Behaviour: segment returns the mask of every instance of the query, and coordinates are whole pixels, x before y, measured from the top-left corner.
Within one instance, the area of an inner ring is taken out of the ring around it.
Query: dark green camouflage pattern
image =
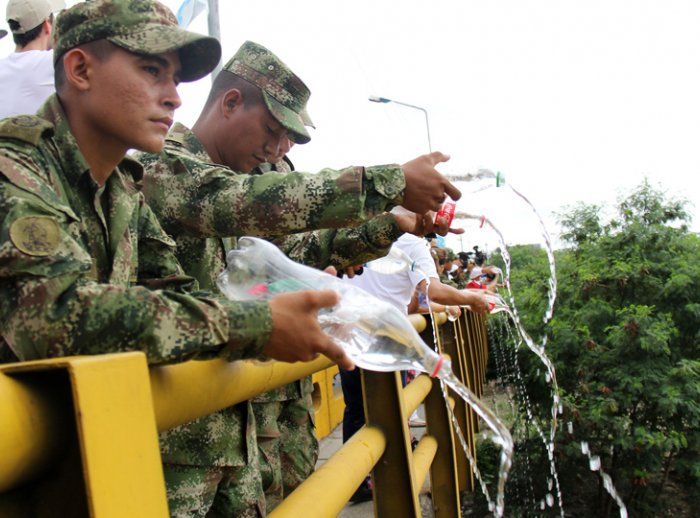
[[[441,283],[449,286],[454,288],[458,288],[458,286],[448,275],[448,274],[443,272],[439,277]]]
[[[233,237],[247,234],[273,236],[321,226],[339,226],[369,218],[398,203],[405,184],[402,174],[397,166],[387,166],[367,169],[369,180],[363,180],[363,168],[350,168],[339,172],[328,170],[313,175],[296,173],[281,175],[275,172],[256,176],[236,174],[224,167],[213,164],[205,149],[192,132],[178,123],[169,134],[164,152],[159,155],[138,154],[138,158],[145,164],[144,190],[150,204],[164,226],[174,237],[177,244],[177,255],[186,271],[198,279],[203,287],[215,289],[218,275],[225,267],[225,253],[233,244]],[[241,422],[251,415],[238,407],[213,414],[173,430],[161,436],[161,446],[166,469],[168,463],[198,466],[240,466],[255,442],[248,429],[244,442]],[[309,378],[267,395],[269,400],[297,400],[312,389]],[[305,437],[291,440],[289,445],[315,442],[309,406],[305,409],[310,425],[295,429],[306,433]],[[306,452],[300,458],[315,458],[316,454]],[[182,489],[169,487],[169,492],[178,492]],[[239,443],[227,436],[238,435]],[[317,251],[316,256],[321,260],[323,254]],[[294,465],[309,464],[298,460]]]
[[[294,234],[277,238],[273,241],[288,257],[297,262],[318,268],[333,266],[339,270],[349,266],[358,265],[386,255],[392,245],[403,233],[391,214],[386,213],[378,216],[357,227],[344,229],[332,229]]]
[[[59,356],[143,350],[151,363],[171,362],[223,353],[231,358],[259,356],[270,334],[271,320],[269,305],[256,302],[236,303],[220,298],[196,298],[188,293],[198,287],[196,281],[184,273],[174,254],[174,242],[165,234],[134,183],[143,175],[141,165],[126,157],[102,188],[93,181],[86,163],[69,128],[57,98],[52,95],[39,112],[39,116],[21,116],[0,121],[0,315],[2,347],[9,346],[18,359],[25,360]]]
[[[273,509],[313,473],[319,453],[319,445],[316,437],[311,383],[307,384],[303,384],[302,395],[290,399],[253,405],[257,427],[257,437],[260,453],[260,469],[268,512]]]
[[[246,41],[224,67],[222,73],[232,73],[244,79],[260,88],[267,107],[273,116],[286,128],[291,132],[290,137],[295,143],[302,144],[309,142],[311,138],[305,126],[314,126],[306,110],[306,105],[310,96],[310,91],[297,75],[292,72],[278,57],[266,48],[251,41]]]
[[[246,235],[273,237],[319,228],[334,228],[358,225],[401,203],[405,180],[399,166],[350,167],[339,171],[326,169],[314,174],[294,172],[283,174],[272,172],[260,175],[236,174],[226,167],[213,164],[195,135],[181,124],[176,123],[167,139],[164,151],[160,155],[136,154],[145,167],[144,192],[150,205],[166,231],[176,238],[178,258],[187,272],[198,280],[204,289],[214,289],[218,275],[225,267],[224,251],[230,248],[231,242],[225,238]]]
[[[261,489],[261,480],[256,462],[246,466],[230,468],[165,464],[164,471],[170,515],[172,518],[212,517],[258,518],[266,515],[266,504]]]
[[[180,28],[174,15],[165,5],[153,0],[93,0],[81,2],[61,12],[57,18],[53,31],[54,45],[54,65],[64,53],[77,46],[99,40],[105,39],[131,52],[148,55],[156,55],[178,50],[182,68],[180,76],[181,81],[193,81],[202,77],[212,71],[221,58],[221,47],[218,41],[214,38],[190,32]]]
[[[315,431],[314,411],[312,397],[313,385],[310,375],[298,381],[257,396],[252,402],[257,424],[257,435],[260,452],[260,466],[268,511],[272,510],[313,472],[318,456],[318,442]],[[386,212],[355,228],[319,230],[279,237],[273,241],[287,256],[296,261],[312,267],[321,268],[331,265],[339,269],[363,263],[386,255],[391,245],[402,233],[394,217]],[[291,172],[293,167],[289,158],[285,158],[274,164],[268,164],[267,170],[282,173]]]

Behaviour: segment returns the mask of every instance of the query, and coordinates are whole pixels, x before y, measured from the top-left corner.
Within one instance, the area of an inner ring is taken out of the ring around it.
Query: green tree
[[[549,334],[547,351],[557,367],[557,378],[567,407],[562,420],[574,423],[572,436],[565,429],[559,434],[557,447],[564,483],[579,484],[564,491],[577,493],[582,477],[588,477],[588,466],[579,452],[579,442],[585,440],[601,458],[603,467],[611,476],[631,512],[652,513],[669,504],[662,498],[671,473],[676,472],[689,488],[698,487],[700,476],[700,264],[700,238],[687,230],[689,217],[683,201],[671,200],[644,181],[627,197],[618,202],[615,218],[603,223],[600,207],[581,204],[560,215],[562,238],[570,247],[556,253],[559,289],[554,318],[545,330],[538,319],[547,300],[541,276],[546,267],[545,255],[521,246],[510,251],[514,266],[511,282],[521,314],[534,314],[536,318],[522,320],[531,332]],[[541,376],[534,376],[541,364],[530,354],[520,354],[529,378],[529,390],[545,417],[550,407]],[[596,516],[613,508],[601,486],[589,513]]]

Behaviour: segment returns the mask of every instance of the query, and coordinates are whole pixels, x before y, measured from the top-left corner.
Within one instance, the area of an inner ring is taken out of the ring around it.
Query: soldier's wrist
[[[398,223],[392,214],[385,212],[372,219],[368,224],[368,237],[371,241],[373,246],[380,248],[387,248],[393,244],[404,232],[400,227]]]
[[[228,341],[221,354],[229,360],[234,360],[252,358],[256,358],[263,354],[263,350],[269,339],[272,329],[272,316],[269,304],[265,301],[230,301],[226,300],[223,302],[229,316]]]

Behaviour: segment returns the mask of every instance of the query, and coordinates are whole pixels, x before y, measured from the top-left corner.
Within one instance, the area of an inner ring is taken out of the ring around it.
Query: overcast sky
[[[689,198],[694,216],[700,206],[700,94],[700,3],[696,0],[626,0],[380,1],[329,2],[320,0],[248,2],[219,0],[224,58],[228,59],[247,38],[267,46],[301,76],[313,92],[307,109],[316,125],[311,143],[295,147],[290,155],[299,170],[315,171],[323,167],[404,162],[428,150],[424,113],[395,104],[369,103],[368,95],[377,95],[424,107],[428,111],[433,149],[449,153],[453,159],[439,168],[446,173],[469,173],[481,168],[503,171],[511,185],[530,198],[545,220],[552,236],[558,232],[550,213],[577,202],[607,203],[639,184],[644,175],[671,194]],[[467,194],[457,208],[466,212],[485,212],[500,226],[508,243],[539,242],[535,218],[506,191],[485,209]],[[175,118],[192,125],[207,94],[210,78],[181,87],[184,104]],[[208,30],[204,13],[189,28],[201,32]],[[8,36],[0,44],[2,56],[12,51]],[[181,0],[166,0],[175,11]]]

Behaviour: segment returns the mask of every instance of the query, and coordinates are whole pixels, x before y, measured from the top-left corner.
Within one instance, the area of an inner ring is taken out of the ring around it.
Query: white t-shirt
[[[363,274],[350,279],[344,276],[344,281],[351,283],[363,289],[378,298],[387,301],[399,309],[403,314],[407,314],[407,308],[416,287],[424,278],[422,274],[415,271],[406,271],[391,275],[381,274],[365,268]],[[411,234],[403,234],[392,246],[400,247],[414,262],[417,268],[426,273],[429,278],[439,278],[434,262],[429,250],[429,245],[427,241]]]
[[[0,118],[23,114],[35,114],[37,110],[49,95],[55,92],[54,79],[54,71],[52,57],[52,51],[31,50],[23,52],[15,52],[0,60],[0,85],[2,85],[2,95],[0,95]]]

